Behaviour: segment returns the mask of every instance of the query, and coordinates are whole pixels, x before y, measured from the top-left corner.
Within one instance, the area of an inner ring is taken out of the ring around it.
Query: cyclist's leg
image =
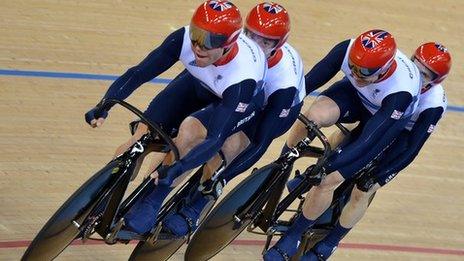
[[[261,118],[264,114],[259,114],[250,121],[246,123],[246,127],[241,131],[234,134],[229,137],[224,144],[221,150],[227,163],[233,163],[225,168],[223,179],[228,182],[238,173],[242,172],[242,169],[257,161],[267,148],[267,142],[262,147],[257,136],[259,132],[255,132],[259,127]],[[187,225],[186,219],[191,221],[187,223],[193,223],[198,219],[199,215],[209,201],[210,200],[219,196],[216,192],[218,191],[214,186],[221,186],[225,183],[221,180],[210,180],[211,177],[218,168],[220,164],[220,157],[216,155],[203,168],[202,184],[201,188],[187,198],[186,203],[178,215],[174,215],[164,224],[177,234],[183,234],[187,233]],[[299,105],[291,109],[289,115],[273,130],[271,138],[273,139],[285,133],[296,119],[301,106]],[[208,117],[203,117],[208,110],[204,110],[199,113],[196,113],[195,116],[205,122]],[[246,162],[244,166],[240,166],[237,162],[231,162],[242,152],[246,154],[241,155],[240,162]],[[250,140],[254,140],[254,146],[248,147]],[[246,148],[248,152],[244,152]]]
[[[317,257],[325,260],[332,254],[342,239],[360,220],[364,215],[369,205],[370,198],[379,188],[383,186],[393,178],[396,174],[386,175],[378,175],[374,168],[374,170],[364,174],[357,180],[356,185],[353,189],[349,200],[343,209],[339,220],[333,229],[326,238],[316,245],[311,251],[306,254],[309,260],[313,260]],[[406,148],[407,144],[407,136],[399,135],[393,145],[390,146],[381,140],[371,149],[375,154],[380,150],[381,156],[368,155],[349,165],[340,169],[340,171],[356,173],[352,176],[356,176],[366,166],[370,166],[372,161],[368,161],[373,157],[379,159],[376,161],[390,162]],[[388,148],[388,153],[382,152]],[[385,135],[388,136],[387,132]]]
[[[321,127],[325,127],[333,125],[339,117],[340,112],[338,107],[336,103],[330,98],[321,93],[306,111],[302,112],[303,115],[314,122]],[[304,124],[297,120],[290,130],[288,138],[285,145],[289,148],[294,146],[301,140],[306,137],[306,130]]]
[[[250,139],[248,134],[244,131],[241,131],[234,134],[228,138],[221,149],[224,158],[217,154],[204,165],[203,171],[202,182],[203,182],[211,178],[213,175],[219,168],[223,162],[224,159],[226,167],[231,162],[242,152],[243,152],[250,143]]]
[[[346,178],[342,173],[336,171],[327,175],[320,185],[312,187],[308,193],[303,208],[302,215],[299,216],[285,234],[276,244],[276,245],[267,252],[264,257],[267,261],[277,259],[283,255],[293,256],[297,250],[297,246],[303,233],[314,224],[316,219],[329,207],[335,190]],[[326,124],[334,124],[337,122],[354,122],[359,120],[360,113],[359,109],[361,105],[354,88],[348,80],[345,78],[335,83],[321,94],[327,97],[326,102],[330,100],[337,108],[333,110],[336,111],[335,120],[323,122]],[[318,122],[322,126],[326,126]]]
[[[159,124],[168,134],[173,133],[179,126],[184,118],[193,112],[206,106],[206,105],[215,101],[218,98],[199,85],[193,76],[185,70],[179,75],[159,94],[152,101],[144,113],[148,119]],[[146,194],[142,200],[137,202],[125,217],[127,226],[131,229],[139,233],[143,233],[147,232],[152,228],[156,221],[156,217],[163,201],[172,189],[172,186],[156,186],[154,190]]]
[[[169,134],[173,135],[178,131],[177,136],[174,140],[179,152],[181,158],[189,151],[188,147],[195,137],[186,136],[188,132],[179,130],[182,123],[184,126],[182,130],[194,130],[190,133],[197,135],[203,136],[201,126],[196,122],[192,122],[188,116],[192,113],[201,109],[218,100],[219,98],[205,88],[188,72],[185,70],[168,85],[168,87],[155,97],[144,113],[150,120],[157,123]],[[170,165],[174,160],[173,154],[169,153],[163,160],[159,159],[151,161],[149,173],[153,172],[159,164],[163,161],[163,165]]]
[[[183,236],[196,229],[198,220],[201,213],[210,200],[210,197],[203,195],[204,190],[209,189],[201,187],[214,184],[210,183],[205,183],[222,163],[222,157],[217,154],[203,166],[203,175],[201,180],[202,186],[190,193],[177,213],[168,216],[163,222],[164,228],[168,230],[172,233],[178,236]],[[206,126],[214,109],[213,105],[196,112],[185,120],[196,123],[197,127],[201,126],[202,131],[196,131],[190,128],[185,130],[185,135],[182,136],[183,128],[188,126],[184,125],[185,121],[182,124],[179,133],[179,140],[185,143],[183,146],[190,149],[203,141],[206,137]],[[248,137],[241,130],[228,138],[221,149],[227,163],[232,161],[240,152],[244,150],[249,143]],[[175,183],[180,181],[186,175],[185,173],[175,180]],[[195,133],[202,133],[205,135],[198,135]]]
[[[350,107],[349,100],[356,99],[356,95],[350,82],[345,77],[331,86],[320,94],[307,110],[302,113],[304,115],[315,123],[320,127],[328,127],[333,125],[337,122],[339,122],[343,119],[347,122],[356,122],[352,118],[355,114]],[[306,137],[307,132],[304,125],[300,121],[296,121],[292,127],[288,138],[282,152],[285,153],[290,148],[296,145],[301,140]]]
[[[352,191],[350,199],[343,209],[340,218],[334,227],[324,239],[318,243],[300,259],[303,260],[327,260],[337,248],[339,243],[359,220],[363,217],[369,205],[370,198],[381,186],[377,183],[372,186],[368,191],[362,191],[355,186]]]

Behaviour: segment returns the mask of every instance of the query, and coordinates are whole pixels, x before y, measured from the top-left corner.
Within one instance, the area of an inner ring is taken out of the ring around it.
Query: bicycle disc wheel
[[[94,206],[99,196],[111,182],[113,170],[118,167],[118,162],[112,161],[89,179],[61,206],[42,228],[31,243],[24,254],[21,260],[52,260],[57,256],[79,235],[80,231],[72,222],[75,221],[82,223],[83,219],[87,216]]]
[[[243,207],[251,198],[262,192],[260,189],[266,181],[280,166],[274,163],[272,163],[254,172],[248,177],[240,183],[214,208],[197,230],[187,248],[185,255],[185,260],[207,260],[213,257],[228,245],[251,223],[252,219],[245,220],[237,227],[234,217],[238,210]]]

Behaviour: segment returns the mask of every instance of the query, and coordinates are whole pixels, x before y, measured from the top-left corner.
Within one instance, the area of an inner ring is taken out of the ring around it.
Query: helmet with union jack
[[[277,49],[285,43],[288,38],[290,30],[290,19],[287,10],[282,6],[276,3],[270,2],[266,2],[256,5],[248,14],[246,20],[245,28],[253,33],[265,38],[276,40],[277,43],[273,49]]]
[[[374,29],[376,30],[370,30],[359,35],[354,41],[349,51],[349,66],[353,74],[361,78],[370,77],[378,75],[383,75],[391,66],[394,62],[394,60],[397,49],[396,43],[393,36],[385,30]]]
[[[234,4],[229,1],[221,0],[209,0],[200,5],[193,14],[189,28],[191,41],[207,49],[224,48],[230,47],[237,39],[241,31],[242,25],[242,18],[239,9]]]
[[[429,70],[433,73],[433,77],[430,79],[432,84],[438,84],[444,80],[448,74],[451,68],[452,63],[451,56],[446,47],[438,43],[432,42],[427,43],[423,44],[417,48],[414,54],[413,59],[418,61]]]

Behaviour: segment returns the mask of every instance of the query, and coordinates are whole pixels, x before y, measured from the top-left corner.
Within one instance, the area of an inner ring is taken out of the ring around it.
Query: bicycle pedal
[[[144,237],[141,235],[135,232],[127,230],[121,229],[117,234],[115,240],[118,242],[124,243],[126,244],[130,242],[132,240],[144,240]]]
[[[118,234],[121,230],[124,224],[124,220],[122,217],[116,224],[114,228],[112,229],[110,233],[107,234],[105,238],[105,242],[108,244],[115,244],[117,241],[117,236]]]
[[[282,234],[286,232],[289,228],[289,226],[285,225],[274,225],[276,226],[269,227],[268,232],[267,230],[267,235],[271,235]]]

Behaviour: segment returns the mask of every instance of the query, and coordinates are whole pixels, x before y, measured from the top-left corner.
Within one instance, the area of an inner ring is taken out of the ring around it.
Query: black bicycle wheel
[[[250,224],[252,220],[244,220],[238,228],[234,221],[234,216],[240,208],[244,207],[251,197],[255,197],[260,193],[263,185],[269,177],[277,171],[280,166],[274,163],[272,163],[254,172],[248,177],[240,183],[214,208],[197,230],[187,248],[185,255],[185,260],[207,260],[213,257],[228,245]]]
[[[96,204],[96,200],[101,194],[111,183],[113,170],[117,168],[119,162],[112,161],[83,184],[56,212],[48,221],[35,237],[24,254],[21,260],[52,260],[57,256],[79,235],[80,231],[73,223],[73,221],[82,222]]]
[[[144,241],[140,241],[130,256],[129,260],[134,260],[139,261],[148,260],[152,261],[154,260],[159,261],[163,261],[168,259],[185,243],[185,239],[181,238],[176,240],[159,240],[152,244]]]

